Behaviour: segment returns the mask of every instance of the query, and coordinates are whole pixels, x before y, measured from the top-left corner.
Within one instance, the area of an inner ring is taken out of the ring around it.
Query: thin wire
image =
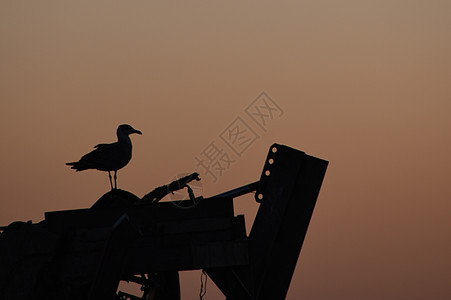
[[[203,300],[205,295],[207,291],[207,283],[208,277],[205,271],[206,270],[202,270],[201,277],[201,285],[200,292],[199,297],[200,295],[200,300]],[[205,282],[204,280],[205,277]]]

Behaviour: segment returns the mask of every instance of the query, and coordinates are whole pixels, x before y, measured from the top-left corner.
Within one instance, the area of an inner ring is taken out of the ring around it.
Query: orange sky
[[[118,186],[141,196],[183,172],[199,171],[195,159],[210,142],[230,151],[220,137],[221,132],[239,116],[260,136],[215,183],[203,174],[204,197],[258,180],[269,145],[276,141],[331,161],[288,295],[287,299],[451,299],[451,206],[450,202],[451,142],[451,1],[427,1],[230,1],[218,2],[194,0],[182,3],[166,1],[0,1],[0,122],[2,129],[0,183],[0,226],[16,220],[42,221],[44,211],[90,207],[109,187],[107,175],[98,171],[73,172],[63,163],[75,160],[100,142],[114,142],[117,124],[128,123],[143,132],[144,136],[133,136],[134,156],[131,163],[119,173]],[[282,116],[274,118],[263,131],[245,114],[245,109],[263,90],[285,111]],[[197,299],[200,285],[199,272],[182,273],[182,290],[186,299]],[[256,207],[251,197],[236,200],[238,213],[246,213],[249,226]],[[207,299],[224,299],[210,281]]]

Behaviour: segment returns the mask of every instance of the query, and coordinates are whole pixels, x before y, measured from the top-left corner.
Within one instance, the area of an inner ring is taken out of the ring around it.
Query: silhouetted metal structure
[[[45,213],[45,220],[36,224],[16,222],[4,228],[0,238],[0,299],[133,299],[176,300],[180,299],[178,271],[183,270],[203,269],[229,300],[246,299],[262,300],[267,299],[276,300],[285,298],[325,173],[328,162],[283,145],[274,144],[270,149],[259,181],[244,186],[198,202],[187,210],[168,202],[158,202],[166,191],[159,187],[141,199],[127,192],[119,190],[109,192],[90,209],[84,209],[50,212]],[[249,236],[246,235],[244,215],[234,215],[233,198],[254,191],[256,200],[260,205]],[[119,280],[132,281],[141,285],[145,295],[141,298],[117,291]],[[195,173],[183,179],[178,187],[171,186],[173,190],[187,185],[192,179],[199,180]]]

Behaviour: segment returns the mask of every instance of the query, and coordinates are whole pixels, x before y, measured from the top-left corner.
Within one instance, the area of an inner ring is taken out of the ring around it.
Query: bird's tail
[[[84,166],[85,165],[79,162],[69,162],[65,164],[71,166],[71,169],[75,169],[76,171],[80,171],[88,169],[88,167]]]

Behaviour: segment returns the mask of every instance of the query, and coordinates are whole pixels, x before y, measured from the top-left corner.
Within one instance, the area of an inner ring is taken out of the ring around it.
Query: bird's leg
[[[108,171],[109,178],[110,184],[112,191],[114,188],[113,189],[112,177],[110,171]]]
[[[115,189],[117,189],[117,170],[115,170],[114,173],[114,177]]]

